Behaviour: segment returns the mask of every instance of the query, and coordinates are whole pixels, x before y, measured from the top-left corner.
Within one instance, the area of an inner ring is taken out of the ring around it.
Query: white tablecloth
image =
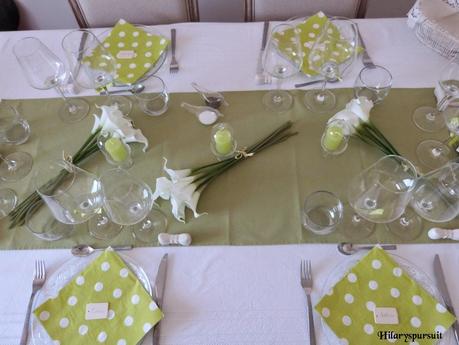
[[[315,287],[312,301],[318,301],[325,280],[332,269],[346,258],[336,251],[335,245],[307,244],[303,245],[230,247],[146,248],[135,249],[128,254],[144,267],[153,281],[162,253],[171,253],[164,305],[165,318],[162,322],[161,345],[271,345],[308,344],[305,295],[299,284],[299,265],[301,259],[312,259]],[[261,39],[262,23],[237,24],[189,23],[176,25],[178,36],[177,54],[180,64],[180,73],[171,76],[166,65],[158,72],[172,92],[191,91],[190,82],[195,81],[211,88],[222,90],[246,90],[261,89],[255,84],[254,74]],[[361,32],[370,54],[376,62],[388,68],[393,74],[395,87],[433,87],[446,60],[420,44],[402,19],[358,20]],[[34,259],[45,259],[49,275],[70,258],[69,250],[0,251],[0,345],[18,345],[30,290]],[[27,83],[12,54],[11,47],[20,37],[31,36],[39,37],[59,56],[63,57],[60,42],[66,30],[0,33],[0,98],[35,98],[56,97],[54,91],[33,90]],[[459,282],[456,272],[459,261],[459,244],[439,244],[435,245],[400,245],[396,253],[414,262],[432,277],[433,272],[432,261],[435,253],[439,253],[444,265],[453,302],[459,307]],[[361,65],[360,61],[344,82],[333,87],[351,87]],[[319,315],[314,313],[318,344],[328,344],[322,333]],[[288,88],[302,79],[299,77],[284,83],[283,87]],[[158,26],[161,32],[168,35],[170,26]]]

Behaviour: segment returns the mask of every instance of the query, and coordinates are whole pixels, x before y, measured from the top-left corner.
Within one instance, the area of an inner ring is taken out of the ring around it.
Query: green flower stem
[[[366,129],[373,135],[385,144],[394,154],[399,155],[399,154],[395,148],[377,128],[371,122],[369,123],[364,123],[363,126]]]
[[[365,138],[367,139],[367,144],[369,140],[373,146],[375,146],[387,154],[394,154],[392,150],[383,142],[382,142],[370,132],[368,131],[364,128],[357,128],[356,133],[358,133],[360,138],[364,137]]]

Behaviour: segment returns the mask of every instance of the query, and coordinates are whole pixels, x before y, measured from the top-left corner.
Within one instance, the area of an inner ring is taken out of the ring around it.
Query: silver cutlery
[[[170,73],[177,73],[179,70],[179,66],[175,56],[176,46],[176,29],[174,28],[175,29],[171,29],[171,57],[170,68]]]
[[[83,244],[79,245],[77,245],[73,247],[72,247],[71,251],[72,255],[79,257],[83,257],[91,255],[93,252],[105,250],[107,248],[96,248],[89,245]],[[134,247],[131,245],[127,246],[114,246],[111,248],[117,251],[131,250]]]
[[[269,27],[269,23],[270,22],[266,21],[264,23],[262,41],[261,47],[258,58],[257,64],[256,79],[258,84],[261,85],[266,84],[270,84],[272,81],[272,77],[264,71],[263,64],[263,57],[267,42],[267,38]]]
[[[295,84],[295,88],[299,88],[310,85],[317,83],[322,83],[326,80],[322,79],[317,79],[315,80],[310,81],[303,83]],[[341,81],[338,79],[335,79],[331,80],[327,80],[327,83],[335,83]]]
[[[32,284],[32,292],[29,301],[25,319],[21,338],[20,345],[27,345],[30,317],[31,311],[34,298],[37,292],[41,289],[45,282],[46,276],[45,264],[43,260],[36,260],[35,265],[34,276]]]
[[[368,53],[368,52],[363,39],[361,35],[357,24],[356,23],[357,29],[357,31],[360,43],[361,43],[361,46],[364,50],[362,54],[362,61],[365,67],[370,67],[375,65],[372,60]]]
[[[159,266],[155,281],[155,285],[153,290],[152,297],[155,302],[160,309],[162,309],[167,275],[167,264],[168,254],[166,253],[162,258]],[[158,345],[159,343],[160,327],[159,323],[153,328],[153,345]]]
[[[370,250],[374,248],[374,245],[358,245],[350,243],[342,242],[338,244],[337,248],[340,253],[344,255],[352,255],[358,252],[359,251],[366,250]],[[380,245],[380,247],[385,250],[396,250],[398,246],[394,245],[384,245],[386,244]]]
[[[456,316],[453,306],[451,298],[447,287],[443,269],[441,263],[440,259],[437,253],[434,258],[434,275],[437,282],[437,285],[445,303],[445,305],[448,311],[455,316]],[[453,323],[452,328],[456,342],[459,345],[459,325],[457,320]]]
[[[109,90],[111,91],[106,90],[102,90],[100,93],[101,95],[114,94],[122,93],[126,92],[130,92],[133,94],[137,94],[142,92],[145,88],[146,87],[142,84],[135,84],[127,88],[126,88],[118,90]]]
[[[313,285],[311,262],[310,260],[301,260],[301,285],[306,294],[308,307],[308,318],[310,345],[316,345],[314,325],[313,316],[313,311],[312,307],[311,296]]]

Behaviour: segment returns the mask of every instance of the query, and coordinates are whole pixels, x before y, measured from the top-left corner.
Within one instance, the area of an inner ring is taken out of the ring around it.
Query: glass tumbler
[[[332,193],[327,191],[316,191],[306,197],[302,213],[302,219],[303,227],[318,235],[324,235],[329,234],[334,231],[341,222],[343,217],[343,206],[339,198]]]
[[[0,101],[0,143],[5,144],[9,144],[18,145],[23,143],[27,141],[30,135],[30,127],[28,123],[25,119],[21,117],[17,110],[8,104]]]
[[[135,97],[141,110],[148,115],[154,116],[158,116],[164,114],[168,109],[169,95],[166,88],[164,81],[160,78],[156,76],[152,76],[148,81],[147,89],[145,93],[136,93]]]
[[[360,72],[355,82],[354,91],[356,98],[362,96],[367,98],[375,104],[381,103],[386,96],[388,95],[392,85],[392,75],[386,68],[376,65],[364,67]]]

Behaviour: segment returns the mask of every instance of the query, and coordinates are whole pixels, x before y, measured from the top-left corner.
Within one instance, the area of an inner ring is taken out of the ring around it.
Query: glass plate
[[[97,255],[91,255],[87,257],[74,257],[65,263],[53,274],[47,279],[43,287],[37,294],[33,302],[32,311],[48,299],[57,296],[60,290],[66,285],[78,274],[83,270],[94,260],[99,256]],[[31,318],[29,332],[30,337],[32,339],[31,344],[36,345],[54,345],[48,334],[34,315],[31,315]],[[129,257],[121,254],[118,254],[132,271],[150,295],[152,294],[152,288],[148,277],[142,268]]]
[[[168,46],[159,57],[156,62],[144,75],[137,80],[133,84],[142,82],[146,80],[155,74],[162,66],[166,59],[169,48]],[[137,24],[133,25],[140,28],[146,32],[156,36],[165,37],[156,30],[150,27],[143,25]],[[108,35],[112,29],[109,29],[96,36],[102,43]],[[132,84],[119,83],[115,80],[115,86],[131,85]]]
[[[445,304],[443,299],[434,282],[430,279],[428,275],[408,260],[397,255],[389,254],[393,260],[399,264],[400,268],[437,300],[443,304]],[[328,277],[323,287],[321,296],[323,296],[337,283],[342,279],[351,268],[355,266],[366,253],[359,253],[353,255],[350,259],[335,267]],[[323,318],[321,317],[322,328],[329,345],[340,345],[339,340],[335,334],[325,322]],[[443,345],[452,344],[452,332],[450,327],[445,333],[442,339],[436,345]]]

